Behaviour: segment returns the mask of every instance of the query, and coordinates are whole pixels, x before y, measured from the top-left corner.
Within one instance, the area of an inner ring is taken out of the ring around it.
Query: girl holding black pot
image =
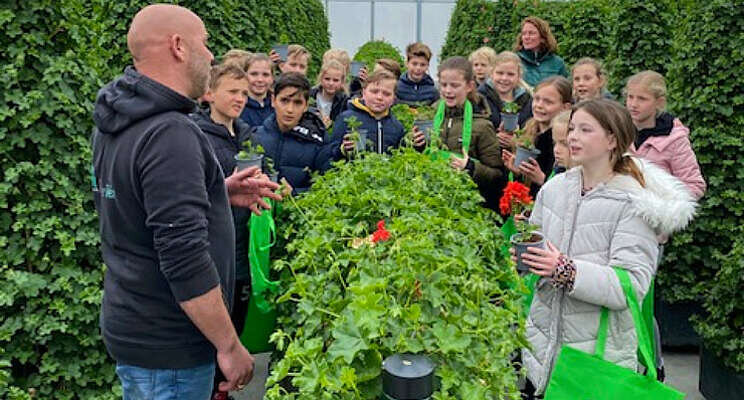
[[[543,81],[536,87],[532,104],[532,110],[533,118],[528,121],[524,129],[524,133],[540,153],[534,158],[530,158],[519,165],[514,165],[515,154],[508,150],[502,150],[502,156],[504,163],[515,175],[522,176],[531,183],[531,191],[534,196],[554,169],[553,141],[551,126],[552,119],[561,112],[571,108],[572,94],[571,84],[566,78],[559,76],[553,76]],[[498,135],[502,148],[514,148],[516,144],[514,134],[500,130]]]
[[[562,345],[593,354],[597,338],[600,315],[603,307],[609,309],[609,331],[606,341],[605,360],[633,370],[640,368],[637,357],[638,341],[633,320],[622,287],[612,267],[626,270],[639,301],[644,297],[655,274],[658,251],[656,236],[685,228],[694,215],[695,202],[683,183],[652,164],[627,155],[636,131],[628,111],[613,100],[597,99],[580,103],[573,107],[569,127],[568,142],[571,160],[577,166],[547,182],[538,194],[529,222],[539,226],[546,240],[545,249],[532,247],[521,257],[531,272],[541,277],[537,284],[526,323],[527,338],[531,345],[522,351],[523,363],[527,370],[527,397],[543,394]]]

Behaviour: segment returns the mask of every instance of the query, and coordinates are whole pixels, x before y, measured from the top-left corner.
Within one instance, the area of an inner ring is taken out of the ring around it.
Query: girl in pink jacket
[[[626,106],[638,131],[636,138],[630,149],[632,153],[653,163],[662,168],[685,183],[695,199],[701,198],[705,192],[706,186],[689,139],[689,129],[682,124],[680,120],[664,110],[666,105],[666,86],[664,77],[659,73],[652,71],[644,71],[629,77],[625,90],[626,98]]]

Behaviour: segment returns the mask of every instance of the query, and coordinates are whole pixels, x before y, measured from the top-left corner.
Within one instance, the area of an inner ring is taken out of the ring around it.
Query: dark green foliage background
[[[636,0],[582,0],[562,2],[460,0],[454,11],[443,52],[444,57],[467,53],[483,45],[484,39],[498,51],[511,49],[522,18],[528,15],[536,15],[549,21],[559,44],[558,54],[569,64],[585,56],[603,59],[609,74],[609,88],[617,96],[630,75],[645,69],[657,70],[667,76],[669,109],[691,128],[691,141],[709,189],[701,201],[696,219],[688,229],[672,237],[657,277],[657,289],[668,302],[703,301],[710,316],[700,319],[698,330],[708,345],[726,360],[729,366],[741,368],[742,340],[744,321],[744,298],[732,296],[731,285],[741,285],[741,280],[731,283],[732,276],[744,274],[741,262],[726,259],[741,257],[741,250],[729,253],[744,221],[744,127],[744,8],[741,3],[721,0],[650,1]]]
[[[98,89],[123,71],[124,66],[131,63],[126,47],[125,36],[131,18],[147,1],[70,0],[58,1],[47,0],[27,1],[4,1],[0,13],[0,87],[0,160],[3,178],[0,187],[0,397],[4,399],[26,399],[30,391],[42,399],[110,399],[121,398],[112,363],[103,348],[98,328],[98,316],[104,268],[100,259],[97,220],[89,191],[88,172],[90,160],[89,138],[92,128],[91,112]],[[287,1],[226,0],[218,2],[178,1],[203,17],[212,38],[210,46],[216,57],[233,47],[265,51],[284,31],[292,41],[303,43],[315,54],[314,67],[329,44],[327,20],[320,1]]]

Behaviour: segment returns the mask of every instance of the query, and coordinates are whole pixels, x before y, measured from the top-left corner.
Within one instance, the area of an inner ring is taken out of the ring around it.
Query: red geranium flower
[[[503,194],[499,202],[500,211],[502,215],[507,215],[512,213],[512,211],[520,212],[524,208],[532,204],[533,200],[529,193],[529,188],[520,182],[509,182],[504,190]]]
[[[384,220],[380,220],[377,224],[377,229],[372,235],[372,242],[376,243],[376,242],[389,240],[390,236],[390,232],[385,229],[385,222]]]

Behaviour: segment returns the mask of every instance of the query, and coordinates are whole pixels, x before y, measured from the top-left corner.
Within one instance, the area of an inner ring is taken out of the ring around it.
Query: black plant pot
[[[694,330],[692,324],[689,319],[693,315],[703,313],[703,307],[697,302],[681,302],[670,304],[657,297],[655,300],[655,316],[659,325],[662,345],[666,347],[697,347],[701,344],[699,336]]]
[[[715,400],[744,399],[744,373],[735,371],[723,364],[722,360],[717,357],[714,353],[710,351],[703,345],[700,350],[700,365],[699,388],[706,400]]]
[[[423,355],[405,354],[394,354],[384,360],[382,366],[383,399],[390,400],[425,400],[430,398],[434,390],[434,373],[435,365],[429,358]]]

